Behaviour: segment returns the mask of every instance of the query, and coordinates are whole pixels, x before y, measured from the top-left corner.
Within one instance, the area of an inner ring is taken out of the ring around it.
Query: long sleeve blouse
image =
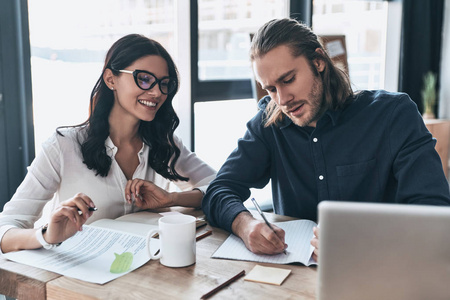
[[[87,224],[102,218],[114,218],[140,210],[139,208],[127,203],[125,195],[125,188],[127,179],[115,159],[117,148],[109,137],[105,140],[106,151],[112,160],[111,169],[106,177],[96,176],[95,170],[89,170],[84,163],[80,147],[80,142],[84,135],[84,128],[71,128],[60,131],[64,136],[55,133],[42,145],[42,149],[28,168],[27,175],[9,202],[5,204],[3,211],[0,215],[0,241],[6,231],[12,227],[31,228],[38,226],[34,223],[44,224],[48,221],[52,210],[62,202],[81,192],[90,197],[94,202],[98,210],[88,219]],[[181,152],[175,167],[180,176],[189,177],[189,182],[177,181],[173,182],[181,191],[185,191],[196,188],[204,192],[217,172],[185,147],[180,139],[175,136],[175,141]],[[148,180],[165,190],[169,190],[170,181],[157,173],[150,167],[148,157],[150,147],[144,143],[138,154],[139,164],[132,177]]]

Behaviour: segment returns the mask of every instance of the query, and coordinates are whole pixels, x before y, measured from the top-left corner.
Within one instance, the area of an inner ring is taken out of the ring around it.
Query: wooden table
[[[0,294],[19,299],[46,299],[46,284],[50,281],[62,276],[58,274],[33,267],[9,261],[3,258],[0,258]]]
[[[213,229],[213,234],[197,242],[196,265],[182,268],[169,268],[161,265],[159,261],[151,260],[143,266],[132,272],[103,285],[90,283],[0,259],[0,292],[11,297],[17,297],[21,299],[142,299],[199,299],[203,295],[243,270],[250,272],[256,264],[293,270],[281,286],[244,281],[242,278],[215,294],[211,299],[253,299],[257,298],[272,299],[315,299],[317,274],[317,267],[306,267],[300,264],[278,265],[252,262],[216,259],[210,257],[228,236],[226,232],[217,228],[211,228],[208,224],[208,229]],[[292,218],[271,214],[266,214],[270,222],[277,222],[291,220]],[[188,210],[183,212],[198,216],[202,211]],[[198,234],[206,230],[204,227],[198,230]]]

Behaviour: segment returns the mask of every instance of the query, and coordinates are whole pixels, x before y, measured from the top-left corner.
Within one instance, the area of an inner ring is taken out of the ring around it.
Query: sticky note
[[[112,264],[110,268],[110,272],[116,274],[124,273],[130,269],[133,259],[133,254],[130,252],[125,252],[121,254],[114,253],[115,257],[115,259]]]
[[[259,266],[261,265],[256,265],[247,275],[243,280],[250,281],[264,283],[276,285],[281,285],[282,283],[291,272],[291,270],[287,269]]]

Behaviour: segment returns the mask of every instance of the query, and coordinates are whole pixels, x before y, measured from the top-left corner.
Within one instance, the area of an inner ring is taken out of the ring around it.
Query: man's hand
[[[274,230],[273,232],[265,222],[256,219],[248,212],[241,212],[235,219],[232,224],[232,229],[234,233],[242,239],[249,250],[256,254],[265,254],[274,255],[282,252],[288,247],[284,240],[285,236],[284,230],[272,224]]]
[[[316,262],[318,262],[319,246],[319,229],[318,227],[314,227],[313,230],[314,236],[312,240],[311,241],[311,245],[315,248],[313,252],[312,257]]]

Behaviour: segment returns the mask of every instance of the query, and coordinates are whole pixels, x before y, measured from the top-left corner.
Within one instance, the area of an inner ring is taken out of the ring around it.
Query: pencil
[[[245,270],[242,271],[233,277],[215,288],[209,292],[203,295],[200,299],[206,299],[221,290],[228,285],[237,280],[241,277],[245,275]]]
[[[254,198],[251,198],[251,200],[256,208],[258,212],[261,216],[268,227],[276,234],[275,230],[274,229],[270,224],[263,213],[258,204]],[[286,250],[283,250],[283,252],[286,256]]]
[[[198,241],[212,234],[212,230],[208,230],[210,231],[207,231],[204,233],[196,237],[196,241]]]

